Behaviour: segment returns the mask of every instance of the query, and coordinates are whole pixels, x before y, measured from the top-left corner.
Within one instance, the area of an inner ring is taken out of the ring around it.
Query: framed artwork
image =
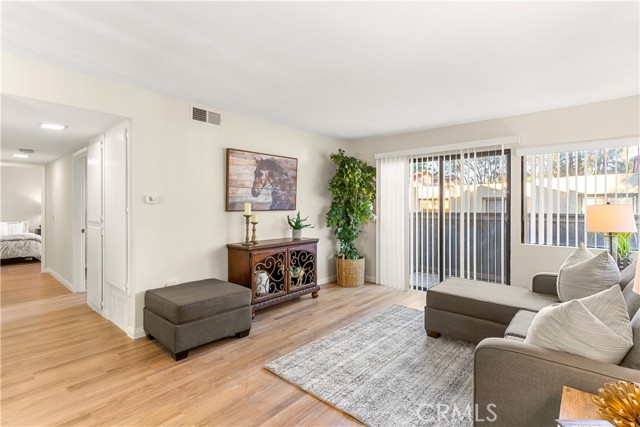
[[[297,174],[297,158],[292,158],[227,148],[226,204],[226,211],[243,211],[245,202],[251,203],[253,211],[283,210],[296,210]]]

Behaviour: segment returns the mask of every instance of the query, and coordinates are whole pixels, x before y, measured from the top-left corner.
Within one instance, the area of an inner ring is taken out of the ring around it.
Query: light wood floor
[[[1,266],[1,421],[2,426],[98,425],[139,426],[166,425],[202,425],[225,426],[262,425],[275,426],[294,425],[307,426],[360,425],[356,420],[311,396],[264,369],[266,363],[390,304],[397,304],[423,309],[425,294],[415,291],[400,291],[373,285],[350,289],[324,284],[318,300],[307,296],[257,313],[250,336],[242,339],[229,338],[193,350],[187,359],[177,363],[156,343],[145,339],[131,340],[118,328],[92,311],[86,304],[84,294],[72,294],[49,275],[40,273],[40,265],[36,263]]]

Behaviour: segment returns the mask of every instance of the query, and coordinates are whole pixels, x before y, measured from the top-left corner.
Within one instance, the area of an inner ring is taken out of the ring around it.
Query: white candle
[[[247,202],[245,202],[244,205],[244,215],[251,215],[251,203]]]
[[[252,222],[257,222],[257,214],[253,213],[255,214],[252,214]]]

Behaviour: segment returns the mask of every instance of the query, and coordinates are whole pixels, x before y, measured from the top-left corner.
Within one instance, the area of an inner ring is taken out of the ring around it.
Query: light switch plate
[[[159,196],[147,195],[145,195],[144,198],[144,203],[149,204],[158,204],[159,202]]]

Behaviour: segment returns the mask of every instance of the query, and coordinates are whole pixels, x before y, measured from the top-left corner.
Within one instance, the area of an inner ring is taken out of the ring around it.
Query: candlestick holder
[[[252,245],[249,235],[249,226],[251,215],[244,214],[243,216],[245,217],[245,227],[246,229],[245,242],[241,245],[248,246]]]
[[[259,243],[258,239],[257,241],[256,229],[256,225],[259,223],[256,221],[251,221],[252,226],[253,224],[252,231],[252,236],[251,243],[254,245]]]

